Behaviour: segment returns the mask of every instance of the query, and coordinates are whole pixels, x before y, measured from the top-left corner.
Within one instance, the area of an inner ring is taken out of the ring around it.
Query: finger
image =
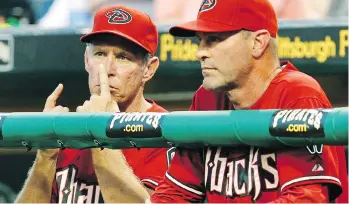
[[[83,107],[88,107],[90,103],[88,100],[86,100],[83,105]]]
[[[101,93],[100,95],[102,96],[109,97],[110,95],[109,81],[108,76],[107,70],[105,68],[103,64],[100,64],[99,75],[100,85]]]
[[[61,106],[57,106],[49,110],[49,112],[65,112],[64,109],[65,108]]]
[[[51,109],[50,111],[54,112],[58,111],[63,108],[63,107],[59,105],[60,106],[57,106]]]
[[[84,106],[78,106],[76,110],[76,112],[86,112],[84,108],[82,107]]]
[[[114,101],[112,101],[112,102],[108,104],[107,109],[108,112],[120,112],[120,110],[117,103]]]
[[[69,112],[70,111],[69,108],[65,107],[63,108],[64,112]]]
[[[56,88],[47,99],[45,105],[44,110],[46,110],[54,108],[56,106],[56,102],[59,97],[61,94],[63,90],[63,84],[59,84]]]
[[[94,102],[99,100],[100,98],[101,97],[96,94],[92,94],[90,98],[91,103],[95,103]]]

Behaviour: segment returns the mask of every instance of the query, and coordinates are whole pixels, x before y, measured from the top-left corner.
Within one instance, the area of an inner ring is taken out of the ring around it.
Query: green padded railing
[[[34,113],[0,113],[0,147],[7,148],[40,148],[67,147],[81,149],[94,147],[123,148],[140,147],[138,148],[180,146],[187,147],[251,145],[260,147],[277,148],[288,146],[302,146],[310,144],[347,145],[348,141],[348,106],[343,108],[327,109],[270,110],[209,111],[185,111],[165,113]]]

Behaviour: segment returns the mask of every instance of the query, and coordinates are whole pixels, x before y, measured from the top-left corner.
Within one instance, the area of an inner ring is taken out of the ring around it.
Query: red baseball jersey
[[[90,149],[86,149],[80,150],[68,148],[60,151],[57,162],[55,179],[53,185],[52,196],[51,203],[100,203],[104,202],[94,169],[92,161],[92,157]],[[158,148],[149,148],[139,149],[133,148],[131,149],[124,149],[122,150],[128,163],[133,170],[136,176],[149,188],[154,189],[167,170],[168,165],[167,156],[174,149]],[[166,112],[166,110],[153,102],[152,107],[146,112]]]
[[[348,181],[343,147],[316,145],[310,145],[305,147],[297,148],[270,149],[250,146],[207,148],[199,150],[178,148],[164,179],[157,188],[151,198],[151,202],[202,202],[205,198],[209,202],[215,203],[224,202],[266,203],[277,199],[283,191],[293,186],[320,183],[328,185],[330,199],[335,199],[341,194],[342,190],[347,194]],[[330,102],[318,83],[311,77],[298,71],[290,62],[284,62],[282,71],[275,77],[266,91],[261,97],[250,109],[299,109],[322,108],[331,108]],[[233,110],[234,108],[224,93],[213,93],[200,87],[194,95],[191,110]],[[307,117],[314,117],[309,113]],[[253,122],[250,127],[253,128]]]

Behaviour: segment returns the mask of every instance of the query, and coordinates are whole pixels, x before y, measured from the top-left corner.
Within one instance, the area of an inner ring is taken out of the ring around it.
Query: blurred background
[[[0,26],[5,27],[12,26],[16,27],[23,26],[30,24],[34,24],[42,28],[60,28],[76,26],[87,27],[91,25],[92,17],[98,8],[108,5],[117,4],[121,4],[142,10],[150,15],[155,22],[159,24],[178,22],[195,19],[197,12],[202,0],[0,0]],[[314,1],[310,0],[270,0],[274,7],[280,19],[289,19],[293,20],[312,19],[343,18],[347,18],[348,14],[348,0],[318,0]]]
[[[169,26],[186,21],[195,19],[202,0],[0,0],[0,112],[42,111],[45,100],[58,83],[63,83],[66,87],[59,103],[73,110],[89,97],[87,82],[87,74],[84,70],[83,60],[84,44],[80,43],[79,37],[91,28],[93,15],[100,8],[107,5],[120,4],[141,10],[149,14],[158,26],[160,33],[160,43],[157,54],[161,61],[161,66],[154,79],[146,87],[146,95],[151,98],[170,111],[177,110],[187,110],[190,105],[192,95],[202,82],[200,67],[194,56],[197,46],[197,40],[191,38],[185,39],[174,38],[166,33]],[[325,91],[334,107],[348,106],[348,0],[270,0],[275,9],[280,21],[279,44],[279,54],[282,59],[290,60],[303,71],[311,75],[317,79]],[[28,153],[23,150],[0,149],[0,202],[11,202],[23,184],[26,174],[34,159],[35,150]]]
[[[12,26],[16,27],[23,26],[30,24],[34,24],[41,28],[60,28],[76,26],[86,27],[91,26],[92,16],[100,7],[108,5],[120,4],[139,9],[149,14],[156,23],[163,24],[185,21],[195,19],[197,12],[202,0],[0,0],[0,26],[5,27]],[[347,18],[348,14],[348,0],[318,0],[314,1],[310,0],[270,0],[274,7],[280,19],[298,20],[307,19]]]

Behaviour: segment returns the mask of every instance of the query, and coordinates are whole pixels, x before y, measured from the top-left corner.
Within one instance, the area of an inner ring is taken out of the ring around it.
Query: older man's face
[[[98,93],[100,88],[98,75],[99,65],[103,64],[107,69],[109,77],[110,90],[113,100],[122,103],[133,99],[139,92],[144,84],[142,80],[143,76],[143,62],[144,52],[141,51],[139,47],[128,41],[115,36],[111,36],[109,37],[103,37],[102,40],[95,40],[88,46],[85,58],[86,69],[89,74],[89,87],[91,93]]]

